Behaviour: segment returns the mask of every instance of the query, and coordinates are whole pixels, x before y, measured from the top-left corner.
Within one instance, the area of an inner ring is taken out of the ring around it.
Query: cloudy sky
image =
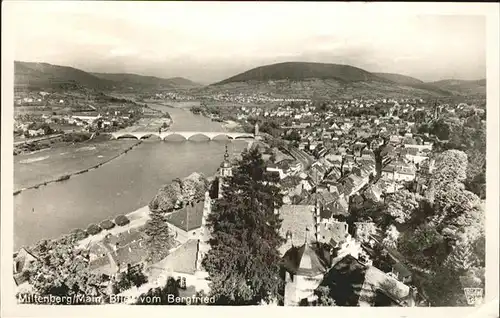
[[[356,4],[290,2],[283,3],[164,2],[46,2],[30,1],[11,5],[12,28],[16,60],[39,62],[71,66],[94,72],[124,72],[165,77],[181,76],[203,83],[218,81],[257,66],[286,61],[309,61],[348,64],[375,72],[393,72],[412,76],[428,81],[448,78],[467,79],[485,78],[486,69],[486,30],[485,18],[480,16],[438,15],[430,13],[417,15],[411,10],[389,10],[360,3]]]

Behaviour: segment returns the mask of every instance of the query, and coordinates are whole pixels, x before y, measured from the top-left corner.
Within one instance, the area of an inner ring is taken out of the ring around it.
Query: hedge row
[[[93,224],[89,225],[85,232],[85,230],[77,229],[72,232],[73,234],[77,235],[78,239],[83,239],[87,237],[89,235],[95,235],[99,233],[103,230],[107,230],[111,229],[115,227],[115,225],[122,226],[126,225],[131,222],[130,221],[125,215],[119,215],[119,216],[115,218],[114,222],[110,220],[105,220],[103,221],[99,224]]]

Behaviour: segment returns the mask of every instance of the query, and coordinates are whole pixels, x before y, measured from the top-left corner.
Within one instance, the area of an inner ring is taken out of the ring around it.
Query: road
[[[14,146],[25,144],[25,143],[36,142],[40,141],[53,139],[61,136],[65,134],[54,134],[56,135],[51,135],[35,138],[28,139],[15,142],[14,141]]]
[[[293,157],[297,160],[299,160],[303,165],[305,170],[306,170],[311,166],[314,161],[314,159],[310,156],[304,152],[294,147],[289,146],[287,149],[292,156]]]

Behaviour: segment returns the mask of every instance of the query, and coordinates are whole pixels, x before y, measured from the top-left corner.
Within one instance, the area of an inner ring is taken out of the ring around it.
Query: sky
[[[27,1],[10,3],[15,58],[20,61],[41,62],[75,67],[86,71],[114,73],[132,73],[162,77],[183,77],[202,83],[213,83],[258,66],[289,61],[300,61],[348,64],[373,72],[384,72],[404,74],[428,81],[447,79],[478,79],[486,77],[486,19],[479,15],[438,15],[432,12],[416,14],[412,9],[399,6],[401,10],[377,8],[367,4],[286,2],[263,3],[247,2],[235,3],[213,2],[139,2]]]

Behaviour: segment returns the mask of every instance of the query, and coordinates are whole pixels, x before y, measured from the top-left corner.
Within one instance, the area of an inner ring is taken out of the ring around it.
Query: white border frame
[[[9,14],[18,1],[2,2],[2,69],[1,146],[1,202],[2,206],[1,219],[1,317],[36,317],[118,316],[139,315],[143,316],[155,314],[176,316],[185,315],[224,316],[231,317],[236,315],[254,317],[258,314],[287,316],[291,317],[300,315],[329,316],[333,314],[337,316],[361,317],[382,315],[386,316],[420,317],[424,316],[451,317],[478,316],[476,317],[498,316],[498,228],[499,202],[498,198],[499,188],[499,150],[498,146],[499,128],[499,35],[499,15],[500,7],[498,3],[337,3],[314,3],[318,7],[331,5],[353,7],[361,11],[369,10],[376,14],[392,14],[396,12],[400,15],[433,14],[460,15],[487,15],[487,140],[487,172],[486,261],[487,265],[486,276],[486,290],[485,305],[479,308],[466,307],[406,308],[357,308],[336,307],[332,308],[308,307],[205,307],[198,306],[162,307],[118,306],[114,305],[96,306],[54,306],[18,305],[13,297],[14,283],[12,278],[13,230],[13,164],[12,153],[13,141],[12,130],[13,108],[13,55],[12,36],[9,27],[15,17]],[[104,2],[94,2],[92,6],[97,6]],[[56,1],[50,1],[51,6]]]

